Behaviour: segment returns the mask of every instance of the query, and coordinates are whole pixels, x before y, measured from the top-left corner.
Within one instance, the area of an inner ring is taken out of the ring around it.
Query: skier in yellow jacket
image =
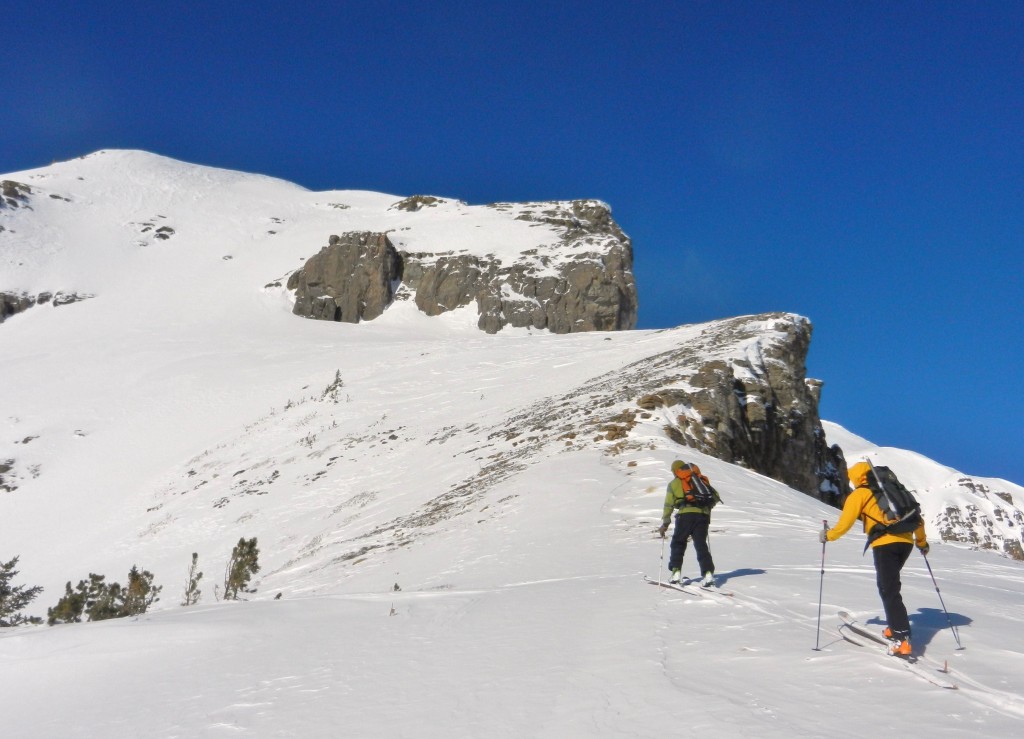
[[[869,535],[876,573],[876,582],[887,620],[887,627],[883,632],[884,636],[892,641],[892,653],[907,658],[912,653],[910,640],[911,632],[908,615],[901,594],[901,570],[912,552],[914,544],[925,554],[929,552],[923,521],[914,532],[898,534],[885,533],[872,540],[870,536],[872,528],[885,522],[886,518],[872,491],[868,486],[868,476],[872,466],[867,462],[860,462],[849,468],[849,479],[854,488],[845,501],[839,520],[834,528],[822,530],[819,534],[821,542],[834,541],[846,534],[858,519],[862,522],[865,533]]]

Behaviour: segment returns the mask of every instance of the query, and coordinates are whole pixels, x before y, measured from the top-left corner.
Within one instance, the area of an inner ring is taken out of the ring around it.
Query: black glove
[[[927,542],[922,545],[918,547],[918,548],[923,555],[927,555],[930,551],[930,547],[928,543]]]
[[[823,528],[823,529],[819,530],[819,541],[824,544],[828,541],[827,534],[827,530]]]
[[[668,523],[664,523],[659,527],[658,532],[662,538],[665,538],[668,527]]]

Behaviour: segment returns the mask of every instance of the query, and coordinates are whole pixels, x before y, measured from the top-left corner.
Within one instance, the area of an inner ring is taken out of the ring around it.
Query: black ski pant
[[[887,623],[895,636],[910,635],[910,627],[908,615],[901,594],[901,570],[912,552],[913,544],[899,542],[877,546],[872,549],[873,553],[878,591],[882,601]]]
[[[692,512],[676,514],[670,551],[669,570],[681,569],[687,545],[687,540],[692,538],[694,547],[696,551],[701,574],[714,571],[714,564],[708,544],[708,535],[710,520],[710,516],[702,513]]]

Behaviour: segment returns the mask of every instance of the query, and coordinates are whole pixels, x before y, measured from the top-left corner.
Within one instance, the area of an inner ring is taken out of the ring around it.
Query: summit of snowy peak
[[[165,195],[176,189],[184,190],[199,194],[220,188],[228,188],[257,183],[267,187],[304,192],[305,188],[293,183],[268,176],[185,162],[143,150],[108,149],[41,167],[6,175],[13,180],[22,179],[29,184],[45,190],[68,189],[84,193],[97,192],[109,197],[122,193],[129,198],[145,197],[146,190],[152,188]]]

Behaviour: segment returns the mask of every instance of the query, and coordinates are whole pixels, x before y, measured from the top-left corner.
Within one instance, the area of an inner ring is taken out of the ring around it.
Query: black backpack
[[[885,521],[876,523],[870,530],[868,537],[868,544],[885,534],[899,534],[914,532],[923,521],[921,507],[911,491],[903,485],[889,467],[871,465],[871,469],[867,476],[867,483],[884,515]]]

